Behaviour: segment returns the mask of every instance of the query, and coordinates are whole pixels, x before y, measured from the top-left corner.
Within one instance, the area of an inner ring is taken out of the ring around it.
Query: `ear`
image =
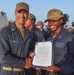
[[[16,16],[16,12],[14,12],[15,17]]]
[[[62,25],[63,20],[61,17],[60,22]]]
[[[34,20],[32,20],[33,25],[34,24]]]

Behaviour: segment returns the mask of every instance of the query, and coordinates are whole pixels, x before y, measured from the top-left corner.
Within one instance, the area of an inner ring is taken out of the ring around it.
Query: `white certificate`
[[[34,56],[33,63],[32,64],[36,66],[41,66],[45,67],[53,65],[52,64],[52,42],[51,41],[47,41],[45,42],[38,42],[35,46],[35,52],[36,56]]]

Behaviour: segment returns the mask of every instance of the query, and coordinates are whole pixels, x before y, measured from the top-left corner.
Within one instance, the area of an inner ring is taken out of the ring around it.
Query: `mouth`
[[[53,29],[51,28],[55,28],[55,26],[51,26],[50,28]]]

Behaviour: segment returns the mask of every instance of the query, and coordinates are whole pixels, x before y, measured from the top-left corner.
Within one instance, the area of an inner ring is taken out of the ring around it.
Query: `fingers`
[[[31,67],[32,63],[32,59],[30,58],[26,58],[26,61],[25,68],[28,69]]]
[[[47,71],[51,70],[47,67],[46,68],[42,68],[42,69]]]
[[[26,58],[26,62],[29,63],[27,62],[32,62],[32,59],[30,58]]]
[[[36,70],[40,71],[42,69],[40,68],[36,68]]]
[[[30,56],[32,59],[36,54],[35,53],[31,53]]]
[[[42,68],[45,70],[51,72],[49,73],[53,73],[60,72],[60,68],[59,68],[56,66],[50,66],[46,68]]]

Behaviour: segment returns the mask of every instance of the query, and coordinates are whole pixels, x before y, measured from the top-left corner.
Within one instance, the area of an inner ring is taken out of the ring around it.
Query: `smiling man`
[[[26,21],[29,11],[29,5],[23,2],[19,2],[21,3],[17,3],[16,6],[14,14],[15,12],[15,21],[11,24],[10,24],[7,26],[1,29],[0,34],[0,47],[3,52],[4,57],[3,58],[1,62],[1,75],[26,75],[25,72],[25,68],[28,69],[30,68],[31,64],[31,59],[29,58],[27,58],[29,54],[29,51],[31,51],[30,42],[31,38],[30,40],[30,35],[27,30],[26,28],[25,30],[24,23]]]

